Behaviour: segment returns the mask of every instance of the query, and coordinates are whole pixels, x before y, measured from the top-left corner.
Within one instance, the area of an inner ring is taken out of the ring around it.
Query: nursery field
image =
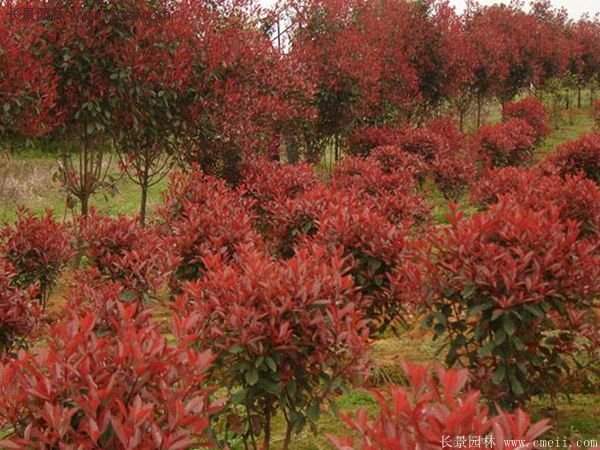
[[[258,0],[102,0],[0,0],[0,450],[347,450],[544,449],[600,450],[600,37],[600,16],[575,19],[549,1],[486,5],[471,2],[459,14],[447,0],[283,0],[268,9]]]

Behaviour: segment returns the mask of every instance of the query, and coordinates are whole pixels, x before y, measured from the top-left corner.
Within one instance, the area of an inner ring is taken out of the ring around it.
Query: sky
[[[600,12],[600,0],[550,0],[555,7],[565,7],[569,13],[570,18],[577,19],[586,12],[593,16],[595,14]],[[460,13],[464,8],[467,0],[450,0],[450,3],[454,5]],[[502,3],[502,1],[494,0],[480,0],[480,4],[485,4]],[[275,0],[259,0],[264,6],[269,6],[275,3]]]

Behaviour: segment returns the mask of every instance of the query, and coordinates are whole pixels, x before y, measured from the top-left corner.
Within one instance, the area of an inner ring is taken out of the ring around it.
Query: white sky
[[[592,16],[597,13],[600,13],[600,0],[550,0],[555,7],[565,7],[569,13],[570,17],[576,19],[586,12]],[[459,12],[463,10],[467,0],[450,0],[450,3],[454,5]],[[494,0],[480,0],[480,4],[487,4],[502,3],[502,1]],[[275,0],[259,0],[265,6],[270,6],[275,3]]]

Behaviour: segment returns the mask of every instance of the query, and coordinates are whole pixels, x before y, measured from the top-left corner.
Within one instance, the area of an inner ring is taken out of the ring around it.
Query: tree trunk
[[[140,216],[139,220],[142,227],[145,227],[146,224],[147,206],[148,184],[147,181],[141,186],[141,197],[140,212]]]
[[[288,422],[286,428],[286,432],[284,442],[282,448],[282,450],[288,450],[291,442],[292,432],[292,424]]]
[[[477,110],[476,123],[478,130],[481,126],[482,122],[481,118],[482,114],[482,97],[479,93],[477,96]]]
[[[81,215],[85,217],[88,215],[89,211],[89,205],[90,193],[88,192],[82,192],[81,195],[80,199],[81,207]]]
[[[582,91],[581,86],[578,85],[577,90],[577,98],[578,108],[580,109],[582,106]]]
[[[141,227],[145,227],[146,222],[147,210],[147,201],[149,186],[149,166],[150,156],[147,151],[145,155],[143,174],[140,182],[141,194],[140,215],[139,219]]]

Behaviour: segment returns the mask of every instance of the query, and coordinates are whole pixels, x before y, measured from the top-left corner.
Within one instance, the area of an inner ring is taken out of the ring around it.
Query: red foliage
[[[183,342],[169,343],[148,320],[142,326],[131,321],[136,312],[136,304],[119,308],[119,315],[115,317],[115,333],[97,333],[95,329],[97,319],[94,313],[79,314],[73,313],[69,319],[51,328],[46,349],[38,352],[21,353],[16,360],[0,366],[0,422],[15,426],[0,442],[4,448],[51,448],[68,445],[78,448],[146,449],[151,448],[184,448],[202,444],[207,440],[205,432],[209,424],[209,415],[216,411],[202,385],[206,372],[212,361],[211,353],[199,353]]]
[[[528,189],[534,187],[530,184],[535,183],[542,174],[538,169],[530,169],[514,167],[508,167],[488,169],[482,173],[480,178],[473,184],[470,194],[471,200],[475,203],[486,206],[493,204],[498,202],[501,195],[515,192],[522,193]]]
[[[14,270],[8,262],[0,258],[0,361],[17,347],[22,346],[24,339],[28,337],[33,330],[40,315],[39,305],[34,300],[35,293],[35,288],[21,289],[15,286],[15,281],[16,275]]]
[[[560,175],[574,175],[580,172],[600,185],[600,134],[591,133],[576,140],[570,141],[560,145],[556,150],[546,161],[551,171],[557,170]]]
[[[485,212],[466,219],[456,212],[450,218],[451,226],[432,236],[432,249],[429,256],[429,279],[425,282],[431,289],[427,304],[432,310],[430,323],[438,334],[448,333],[452,342],[447,360],[451,364],[460,359],[469,365],[476,377],[493,382],[482,382],[489,398],[496,397],[510,404],[533,394],[556,389],[556,379],[566,368],[561,358],[572,356],[562,352],[561,347],[546,339],[545,332],[557,329],[547,314],[551,310],[561,311],[565,305],[571,305],[579,310],[588,311],[600,292],[600,260],[594,242],[580,239],[580,228],[575,222],[562,220],[560,208],[547,203],[535,210],[521,204],[519,199],[508,197]]]
[[[0,36],[0,103],[2,107],[0,114],[0,135],[10,132],[15,132],[31,136],[38,136],[50,132],[57,124],[59,118],[54,110],[58,97],[57,87],[58,79],[52,64],[52,59],[48,52],[48,42],[44,39],[42,26],[19,13],[29,8],[34,11],[37,1],[22,1],[17,4],[13,2],[3,2],[0,6],[0,29],[4,30]]]
[[[475,145],[482,158],[492,167],[501,167],[519,165],[525,164],[532,159],[536,135],[535,131],[524,119],[511,119],[503,123],[485,126],[480,129],[475,137]]]
[[[261,205],[296,197],[309,190],[317,184],[318,180],[311,165],[307,164],[284,164],[277,162],[264,159],[256,159],[246,164],[243,174],[243,182],[241,188],[241,192],[249,194]]]
[[[301,196],[319,183],[312,167],[308,164],[284,164],[264,159],[256,159],[246,164],[242,173],[243,180],[239,188],[241,196],[248,196],[254,201],[253,205],[258,217],[258,226],[261,231],[268,233],[272,221],[276,219],[276,211],[286,202]]]
[[[73,255],[73,250],[69,233],[65,226],[56,222],[53,218],[52,212],[48,211],[43,217],[39,218],[27,211],[20,211],[15,223],[0,229],[0,252],[12,265],[16,273],[14,281],[19,287],[27,287],[35,285],[39,288],[39,294],[43,304],[45,304],[56,281],[62,270],[70,260]]]
[[[80,221],[80,235],[83,242],[84,251],[93,267],[97,269],[97,274],[104,279],[121,283],[129,295],[138,300],[142,300],[146,296],[156,294],[164,284],[179,261],[161,239],[156,229],[152,228],[142,228],[137,220],[123,216],[115,218],[99,215],[94,211],[87,217],[83,217]]]
[[[428,172],[444,195],[449,198],[456,198],[463,192],[475,175],[475,167],[463,134],[458,129],[455,123],[451,119],[443,118],[428,122],[424,128],[410,128],[406,129],[400,143],[400,149],[420,157],[428,167]]]
[[[446,446],[457,446],[458,439],[465,439],[464,448],[477,448],[489,442],[491,446],[506,446],[505,439],[522,439],[524,444],[513,444],[530,446],[535,439],[550,429],[549,422],[545,420],[532,424],[530,418],[521,410],[511,413],[501,411],[497,416],[490,415],[487,408],[480,403],[480,391],[466,391],[465,386],[469,377],[468,370],[440,369],[434,371],[425,367],[405,363],[404,368],[409,383],[407,387],[393,386],[384,391],[373,391],[373,395],[379,405],[380,410],[375,420],[370,420],[368,412],[363,409],[359,410],[354,417],[343,416],[343,420],[358,437],[354,438],[329,437],[331,441],[338,450],[388,450],[405,449],[409,450],[421,448],[440,449]],[[470,440],[474,438],[479,439],[479,443]]]
[[[329,255],[324,249],[312,246],[298,251],[294,257],[286,261],[278,261],[252,249],[242,253],[236,264],[228,264],[218,255],[204,258],[203,263],[208,269],[204,278],[184,286],[184,293],[177,301],[175,320],[181,330],[188,330],[201,347],[211,349],[216,356],[216,374],[225,386],[243,389],[233,402],[244,406],[246,425],[257,422],[268,436],[270,420],[278,409],[283,410],[290,431],[299,429],[304,421],[315,421],[322,404],[342,382],[364,373],[368,340],[368,330],[357,303],[358,297],[351,277],[347,275],[347,263],[338,255]]]
[[[401,136],[401,130],[396,128],[380,126],[382,127],[371,127],[357,128],[350,136],[348,140],[348,145],[350,153],[354,155],[365,156],[369,155],[374,148],[384,146],[396,146],[400,142]]]
[[[341,251],[344,256],[350,259],[351,274],[364,297],[362,304],[366,318],[370,320],[371,330],[382,331],[399,317],[403,306],[397,299],[388,296],[389,275],[396,266],[402,263],[407,256],[406,229],[392,224],[373,207],[366,203],[361,202],[353,204],[345,203],[333,203],[326,208],[318,219],[318,230],[309,240],[325,247],[333,253]]]
[[[582,236],[597,236],[600,231],[600,188],[591,180],[578,176],[568,176],[563,179],[556,175],[548,175],[537,169],[523,169],[511,167],[488,170],[475,185],[471,193],[474,201],[484,205],[490,205],[498,202],[502,196],[510,196],[523,206],[536,210],[544,209],[549,205],[553,205],[559,208],[561,220],[574,220],[580,224]]]
[[[409,225],[414,223],[421,224],[429,220],[429,209],[423,198],[419,196],[416,190],[416,168],[412,165],[396,169],[381,162],[383,155],[380,150],[377,154],[379,159],[372,157],[367,158],[347,157],[336,166],[331,182],[334,190],[349,190],[359,195],[358,202],[369,205],[392,223]],[[418,163],[417,157],[411,158],[409,153],[408,160],[414,164]],[[404,155],[400,154],[400,158],[404,159]],[[389,151],[386,160],[390,158]]]
[[[165,243],[171,253],[178,261],[171,287],[177,287],[181,281],[198,279],[204,271],[202,260],[206,255],[219,254],[227,260],[235,259],[240,246],[249,246],[262,247],[262,241],[257,232],[253,230],[252,202],[242,198],[238,193],[227,187],[223,181],[204,174],[198,170],[194,170],[187,174],[177,173],[172,176],[168,191],[165,196],[164,204],[159,213],[164,222],[163,226]]]
[[[412,174],[415,180],[422,180],[427,172],[427,167],[423,160],[418,156],[403,150],[398,146],[392,145],[381,146],[375,147],[370,154],[371,159],[375,160],[380,164],[381,169],[384,173],[405,172]]]
[[[528,97],[518,101],[504,103],[502,110],[503,121],[508,121],[511,119],[523,119],[535,130],[536,142],[540,142],[543,138],[547,136],[550,131],[548,123],[548,117],[543,104],[541,101],[534,97]]]

